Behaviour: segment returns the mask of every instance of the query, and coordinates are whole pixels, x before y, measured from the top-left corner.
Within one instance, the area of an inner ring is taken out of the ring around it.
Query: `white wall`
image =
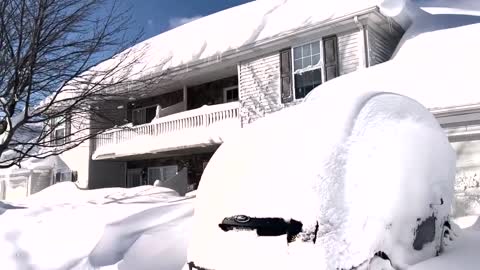
[[[265,56],[247,61],[239,64],[238,72],[239,82],[239,91],[240,113],[242,124],[248,124],[264,116],[269,113],[279,110],[283,107],[280,100],[280,59],[279,52],[275,52]]]
[[[452,147],[456,150],[457,156],[457,166],[455,190],[455,194],[456,198],[454,208],[454,216],[480,215],[480,140],[474,140],[472,141],[464,141],[451,143]]]
[[[89,139],[77,147],[69,150],[59,155],[60,159],[54,166],[53,175],[55,175],[56,171],[77,171],[78,175],[78,185],[82,188],[88,188],[89,172],[90,146],[91,143]],[[71,133],[77,135],[72,137],[72,141],[73,140],[78,137],[88,136],[89,132],[88,128],[91,122],[90,118],[87,114],[83,114],[74,116],[72,120]]]
[[[362,36],[362,32],[358,29],[348,31],[337,34],[338,44],[339,71],[339,75],[344,75],[355,71],[360,68],[361,60],[362,56],[361,53],[366,51],[360,48],[364,48]]]

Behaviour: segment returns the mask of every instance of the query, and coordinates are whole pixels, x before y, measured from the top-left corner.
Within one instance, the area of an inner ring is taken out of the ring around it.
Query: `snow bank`
[[[73,183],[63,183],[55,185],[16,204],[0,203],[0,210],[0,269],[29,269],[33,270],[56,269],[75,269],[79,270],[96,269],[134,269],[139,270],[180,269],[185,262],[190,218],[193,214],[193,197],[180,197],[173,191],[169,189],[147,186],[131,189],[115,188],[85,191],[77,189]]]
[[[213,156],[202,177],[198,194],[188,260],[208,269],[350,269],[367,261],[378,251],[386,252],[396,267],[401,268],[434,256],[442,233],[437,233],[434,242],[426,244],[421,251],[413,250],[414,232],[420,220],[432,215],[438,218],[437,226],[448,215],[452,199],[455,170],[455,154],[442,130],[433,116],[423,107],[411,99],[389,93],[355,92],[345,95],[340,91],[322,91],[316,100],[303,103],[268,116],[241,130],[238,135],[223,144]],[[254,231],[223,232],[218,225],[225,217],[244,215],[252,217],[274,217],[302,221],[304,231],[314,232],[319,224],[316,242],[298,240],[288,244],[285,235],[277,237],[258,237]]]

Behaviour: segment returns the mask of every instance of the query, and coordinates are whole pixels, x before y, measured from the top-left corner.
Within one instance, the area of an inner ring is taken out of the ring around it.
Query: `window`
[[[133,187],[140,186],[142,181],[142,169],[128,169],[127,172],[127,182],[126,186],[129,187]]]
[[[293,48],[293,61],[294,87],[295,91],[294,92],[296,99],[304,98],[309,92],[322,83],[322,59],[321,54],[320,41],[316,41],[304,45]]]
[[[74,182],[78,180],[78,172],[76,171],[72,171],[66,170],[68,171],[57,171],[55,174],[54,179],[54,183],[56,183],[68,181]]]
[[[295,99],[300,99],[305,97],[312,90],[323,82],[339,76],[338,61],[338,43],[336,34],[309,43],[291,48],[286,48],[280,51],[280,69],[281,99],[282,103],[287,103],[291,102]]]
[[[156,106],[152,106],[135,109],[132,112],[133,125],[137,125],[149,123],[154,119],[156,114],[157,106],[155,105]]]
[[[51,141],[52,145],[56,145],[58,146],[62,145],[66,143],[70,134],[70,122],[68,118],[64,116],[58,116],[60,117],[56,117],[51,120],[51,126],[53,130],[51,131],[50,136]]]
[[[148,170],[148,184],[152,185],[156,180],[165,181],[173,177],[177,174],[178,170],[178,166],[176,165],[171,165],[169,166],[153,167],[149,167]]]
[[[238,86],[233,86],[225,88],[224,89],[224,102],[226,103],[236,101],[240,100],[239,99]]]

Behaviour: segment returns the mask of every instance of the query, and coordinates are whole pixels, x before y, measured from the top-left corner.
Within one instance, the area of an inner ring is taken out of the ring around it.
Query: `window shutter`
[[[330,36],[323,39],[323,43],[325,62],[325,80],[327,81],[336,77],[338,77],[339,74],[338,69],[338,47],[337,36]]]
[[[291,49],[289,48],[285,49],[280,52],[280,58],[281,92],[281,99],[282,103],[287,103],[293,101],[292,80],[291,56]]]

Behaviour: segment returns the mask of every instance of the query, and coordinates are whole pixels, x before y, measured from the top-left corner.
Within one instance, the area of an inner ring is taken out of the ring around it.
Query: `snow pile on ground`
[[[90,269],[154,270],[163,269],[181,269],[185,262],[190,219],[193,214],[193,196],[181,197],[172,190],[157,187],[147,186],[130,189],[115,188],[86,191],[80,190],[72,183],[61,183],[46,189],[16,204],[0,203],[0,267],[2,269],[58,270],[63,269],[85,270]]]
[[[270,115],[241,130],[236,138],[225,142],[215,153],[202,177],[198,193],[188,260],[207,269],[349,269],[361,265],[373,257],[376,252],[383,251],[389,256],[395,266],[403,269],[407,266],[434,256],[441,237],[441,225],[450,211],[455,173],[455,154],[437,121],[425,108],[412,100],[395,94],[359,92],[346,96],[339,92],[323,92],[322,97]],[[288,244],[285,234],[275,237],[260,237],[253,231],[224,232],[218,225],[224,218],[237,215],[271,218],[293,219],[301,222],[306,233],[317,237],[315,242],[298,240]],[[414,232],[421,221],[433,215],[438,219],[435,237],[423,245],[421,250],[413,250]]]

